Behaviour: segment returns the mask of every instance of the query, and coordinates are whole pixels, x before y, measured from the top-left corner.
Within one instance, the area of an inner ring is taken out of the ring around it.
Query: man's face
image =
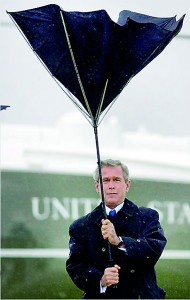
[[[130,181],[125,182],[125,180],[123,176],[123,172],[121,166],[106,166],[101,169],[102,173],[103,187],[104,191],[105,205],[112,209],[123,202],[125,198],[126,192],[128,192],[130,187]],[[99,181],[96,185],[96,189],[99,194],[101,195],[101,190],[100,183]]]

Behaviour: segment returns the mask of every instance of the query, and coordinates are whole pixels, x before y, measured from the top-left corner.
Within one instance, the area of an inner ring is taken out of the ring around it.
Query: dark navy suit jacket
[[[164,299],[165,293],[157,284],[154,267],[160,256],[166,244],[166,240],[163,231],[159,222],[159,217],[156,211],[149,208],[142,207],[138,208],[135,204],[127,199],[125,199],[123,208],[117,214],[112,221],[115,227],[117,235],[122,237],[124,243],[126,248],[126,253],[115,246],[111,245],[111,251],[114,262],[122,268],[119,272],[119,282],[116,288],[108,287],[105,293],[100,293],[100,281],[105,268],[108,267],[108,252],[107,241],[103,239],[101,232],[101,220],[103,218],[103,210],[101,204],[90,213],[72,223],[69,230],[70,236],[70,255],[66,263],[66,269],[71,278],[78,288],[84,291],[83,298],[90,299],[135,299],[139,298],[144,299]]]

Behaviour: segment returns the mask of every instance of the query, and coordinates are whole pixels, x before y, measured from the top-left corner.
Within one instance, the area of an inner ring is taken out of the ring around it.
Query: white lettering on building
[[[72,198],[66,197],[61,200],[55,197],[46,197],[42,198],[38,197],[34,197],[31,199],[32,207],[32,214],[34,218],[40,221],[43,221],[49,218],[55,221],[60,219],[71,220],[77,220],[80,216],[88,214],[91,211],[98,205],[99,201],[98,199],[90,198]],[[146,206],[154,209],[158,211],[160,220],[162,222],[164,222],[170,225],[176,224],[177,225],[186,224],[190,224],[190,204],[186,202],[172,201],[164,201],[152,200]]]
[[[163,221],[167,223],[168,224],[180,224],[178,225],[185,224],[190,224],[190,204],[186,202],[168,201],[163,201],[153,200],[147,204],[147,207],[149,207],[158,211],[161,223]]]
[[[32,213],[34,217],[38,220],[42,221],[47,219],[48,218],[50,214],[50,210],[49,199],[48,197],[43,198],[43,203],[40,203],[39,198],[37,197],[33,197],[32,200]]]
[[[90,212],[93,208],[97,206],[99,200],[92,198],[64,198],[60,200],[54,197],[46,197],[42,198],[38,197],[33,197],[32,199],[31,197],[32,207],[32,214],[34,218],[40,221],[43,221],[49,218],[53,220],[58,220],[61,218],[66,220],[71,219],[71,220],[75,220],[81,216],[81,215],[85,215]]]

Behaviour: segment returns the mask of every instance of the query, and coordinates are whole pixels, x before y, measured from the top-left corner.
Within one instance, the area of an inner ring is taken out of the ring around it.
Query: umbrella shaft
[[[94,130],[96,146],[97,154],[97,161],[99,173],[99,177],[101,193],[102,203],[104,216],[106,220],[107,217],[105,205],[104,193],[103,184],[101,168],[101,164],[100,155],[99,147],[98,134],[97,126],[94,126]]]

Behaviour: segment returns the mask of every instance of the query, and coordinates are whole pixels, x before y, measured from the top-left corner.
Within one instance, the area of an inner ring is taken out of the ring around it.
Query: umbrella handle
[[[108,267],[114,267],[114,262],[112,258],[110,257],[109,261],[108,262]],[[113,284],[111,287],[114,289],[118,288],[117,287],[117,284]],[[109,254],[109,250],[110,246],[109,248],[110,244],[108,242],[108,252]],[[110,254],[111,256],[111,251]]]

